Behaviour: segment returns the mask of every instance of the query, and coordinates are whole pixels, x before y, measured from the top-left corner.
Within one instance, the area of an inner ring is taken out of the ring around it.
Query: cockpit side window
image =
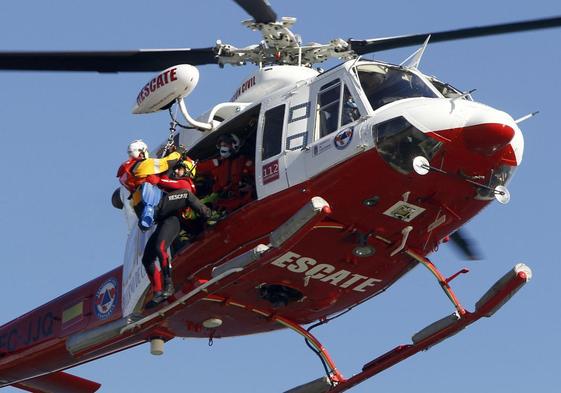
[[[281,105],[266,111],[265,115],[263,132],[262,153],[262,159],[263,161],[280,153],[282,146],[282,140],[285,109],[285,105]]]
[[[397,67],[375,64],[357,66],[358,75],[361,85],[371,105],[373,110],[377,109],[392,102],[406,98],[419,97],[437,98],[437,94],[428,86],[426,82],[417,75],[405,69]]]
[[[339,79],[334,80],[321,87],[318,97],[317,119],[319,124],[319,132],[318,139],[323,137],[337,130],[339,123],[339,111],[341,91],[341,83]]]
[[[340,79],[336,79],[321,87],[318,95],[316,117],[316,139],[319,139],[336,131],[342,126],[357,120],[360,116],[359,110],[355,100],[347,87],[342,83]]]
[[[442,146],[442,142],[437,141],[414,127],[405,118],[400,116],[377,124],[372,127],[372,131],[378,153],[389,165],[399,172],[407,175],[413,171],[413,159],[418,156],[423,156],[430,162]]]

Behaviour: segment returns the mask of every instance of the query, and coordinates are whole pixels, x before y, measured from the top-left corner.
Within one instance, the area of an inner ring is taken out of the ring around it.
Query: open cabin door
[[[286,104],[277,102],[266,102],[262,106],[259,121],[256,148],[256,186],[258,198],[262,199],[288,187],[283,141],[284,141],[284,126],[286,122]]]

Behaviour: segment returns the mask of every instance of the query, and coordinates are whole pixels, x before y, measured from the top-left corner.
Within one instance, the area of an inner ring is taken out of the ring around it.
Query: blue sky
[[[447,275],[468,266],[472,271],[453,282],[464,305],[470,309],[489,285],[520,260],[534,268],[534,280],[491,319],[481,321],[444,343],[412,358],[355,388],[354,392],[452,391],[459,393],[478,391],[510,392],[553,391],[561,384],[559,289],[561,270],[557,247],[561,239],[559,197],[561,190],[558,159],[561,29],[548,30],[428,45],[420,69],[464,90],[476,89],[475,99],[519,117],[538,109],[542,113],[522,124],[526,145],[524,160],[509,188],[513,198],[507,207],[494,203],[466,226],[470,234],[478,240],[486,259],[478,262],[463,262],[445,246],[432,258]],[[0,190],[0,243],[3,247],[0,298],[4,299],[0,319],[8,321],[120,264],[124,249],[125,227],[122,217],[108,202],[116,183],[115,170],[125,157],[127,142],[140,137],[154,146],[167,136],[168,114],[138,115],[130,114],[137,92],[153,74],[16,73],[0,73],[0,143],[5,171]],[[61,0],[52,5],[39,1],[0,2],[0,50],[90,50],[212,46],[217,38],[241,47],[259,41],[259,37],[238,23],[248,17],[232,1],[193,2],[172,0],[158,3],[144,0],[81,2]],[[75,374],[103,383],[102,392],[178,390],[197,392],[280,392],[323,375],[321,365],[298,336],[288,331],[271,334],[216,341],[211,349],[204,340],[175,340],[167,345],[164,357],[151,357],[147,345],[70,370]],[[295,30],[305,41],[326,42],[335,37],[368,38],[433,31],[557,15],[561,15],[561,4],[552,1],[514,2],[473,0],[469,2],[421,1],[381,2],[367,1],[271,1],[279,16],[297,16]],[[385,293],[325,327],[315,330],[345,375],[351,376],[366,362],[401,343],[408,343],[412,334],[453,310],[428,271],[418,267]],[[197,114],[228,98],[252,68],[203,66],[197,90],[187,99],[190,109]],[[381,53],[377,58],[398,63],[416,48]]]

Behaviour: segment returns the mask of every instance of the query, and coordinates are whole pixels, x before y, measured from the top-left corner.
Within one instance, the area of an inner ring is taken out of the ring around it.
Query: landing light
[[[211,318],[209,319],[204,321],[202,324],[205,328],[210,329],[214,329],[220,327],[223,323],[223,321],[221,319],[217,318]]]
[[[422,156],[418,156],[413,159],[413,163],[412,165],[415,172],[420,175],[425,175],[429,173],[430,167],[429,161],[428,161],[426,157]]]
[[[357,232],[357,245],[352,251],[353,255],[360,257],[367,257],[372,256],[375,252],[375,248],[368,244],[368,239],[370,235],[369,233],[365,233]]]
[[[375,250],[372,246],[368,245],[362,245],[354,248],[352,252],[354,253],[352,254],[358,257],[368,257],[375,254]]]
[[[495,198],[499,203],[504,204],[508,204],[510,200],[510,193],[508,189],[504,186],[502,185],[498,185],[494,190],[494,194]]]
[[[379,196],[373,196],[373,197],[366,199],[362,202],[364,206],[368,207],[372,207],[374,206],[379,202],[380,198]]]

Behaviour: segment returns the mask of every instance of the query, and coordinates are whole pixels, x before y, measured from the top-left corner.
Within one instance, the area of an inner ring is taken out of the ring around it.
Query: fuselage
[[[69,343],[87,339],[86,333],[124,319],[123,286],[123,268],[119,267],[1,327],[0,332],[0,383],[5,386],[19,380],[65,368],[142,343],[155,335],[170,339],[174,337],[218,338],[271,331],[283,327],[263,317],[263,313],[280,315],[298,324],[306,324],[344,310],[379,294],[416,265],[400,250],[402,246],[426,255],[436,250],[442,240],[472,218],[494,199],[496,185],[505,185],[524,154],[522,135],[513,119],[505,113],[475,102],[442,84],[433,83],[419,72],[375,62],[349,62],[320,75],[310,75],[294,84],[267,91],[266,100],[248,96],[259,85],[250,77],[233,97],[241,103],[249,97],[256,102],[244,104],[242,112],[222,121],[221,125],[192,149],[193,158],[208,159],[219,133],[236,132],[244,139],[255,162],[255,200],[236,211],[174,256],[173,275],[176,288],[185,293],[211,277],[214,266],[267,240],[268,234],[288,219],[313,196],[320,196],[330,204],[332,213],[297,243],[259,269],[239,276],[235,281],[152,326],[129,335],[96,341],[86,350],[74,351]],[[283,304],[272,302],[261,290],[268,284],[292,289],[303,296],[297,300],[289,299]],[[434,170],[423,176],[415,172],[412,163],[416,156],[425,156]],[[220,319],[223,323],[216,329],[205,328],[202,323],[210,318]],[[246,128],[246,120],[258,116],[255,129]]]

